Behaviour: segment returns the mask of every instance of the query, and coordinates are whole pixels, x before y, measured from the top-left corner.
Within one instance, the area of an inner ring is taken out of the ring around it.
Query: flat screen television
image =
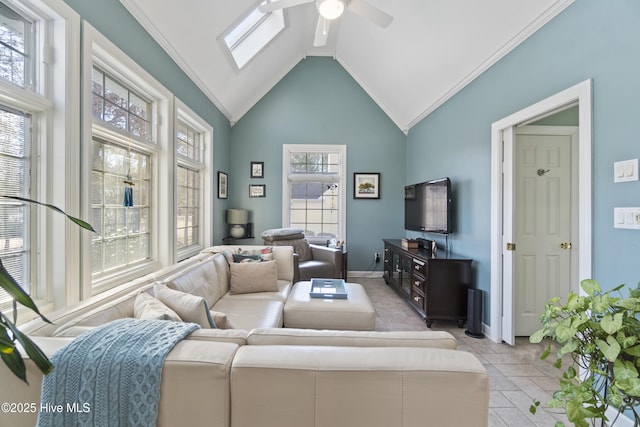
[[[443,234],[451,234],[451,182],[449,178],[442,178],[436,180],[405,186],[405,229],[409,230]]]

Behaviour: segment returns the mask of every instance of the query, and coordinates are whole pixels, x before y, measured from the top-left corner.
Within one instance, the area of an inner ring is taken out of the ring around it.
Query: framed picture
[[[221,199],[227,199],[228,197],[228,176],[226,173],[218,171],[218,198]]]
[[[354,173],[354,199],[380,199],[380,173]]]
[[[266,197],[266,186],[264,185],[255,185],[251,184],[253,185],[249,185],[249,197]]]
[[[264,178],[264,162],[260,162],[252,161],[251,164],[251,172],[250,177],[253,178]]]

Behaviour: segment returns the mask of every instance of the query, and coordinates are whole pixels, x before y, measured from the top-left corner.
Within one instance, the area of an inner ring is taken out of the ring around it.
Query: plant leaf
[[[0,287],[4,289],[11,297],[24,306],[29,308],[39,315],[45,322],[51,323],[45,316],[41,314],[38,308],[32,299],[21,287],[5,268],[0,258]]]
[[[28,336],[24,334],[12,323],[9,320],[4,314],[0,313],[4,322],[11,330],[15,337],[22,346],[27,354],[32,360],[43,374],[45,375],[49,373],[53,370],[53,366],[49,359],[42,351]],[[19,353],[18,351],[13,353]]]
[[[49,204],[30,199],[17,196],[0,195],[0,197],[39,205],[46,207],[67,217],[67,218],[81,227],[90,231],[97,233],[97,231],[88,223],[78,218],[72,216],[68,214],[59,208],[54,205]]]
[[[607,334],[612,335],[616,333],[622,326],[622,321],[623,313],[616,313],[612,316],[611,314],[606,314],[602,319],[600,324],[602,328]]]
[[[7,354],[8,354],[12,353],[15,349],[15,345],[8,335],[5,326],[2,324],[0,324],[0,329],[1,327],[3,333],[0,337],[0,352]]]
[[[592,296],[597,293],[601,292],[602,290],[599,284],[596,280],[592,279],[585,279],[581,281],[581,287],[584,291],[587,294]]]
[[[26,377],[26,368],[20,352],[17,350],[8,354],[6,353],[0,353],[0,357],[6,365],[14,374],[16,376],[26,383],[28,383]]]
[[[608,336],[606,342],[600,339],[595,339],[597,347],[601,350],[606,359],[611,362],[615,361],[619,354],[621,349],[614,337]]]

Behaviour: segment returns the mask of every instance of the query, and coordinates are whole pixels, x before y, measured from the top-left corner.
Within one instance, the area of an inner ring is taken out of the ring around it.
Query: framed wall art
[[[380,199],[380,173],[354,173],[354,199]]]
[[[249,197],[266,197],[266,186],[262,184],[263,185],[256,185],[253,184],[249,185]]]
[[[218,198],[221,199],[227,199],[228,197],[228,176],[225,172],[218,171]]]
[[[253,178],[264,178],[264,162],[262,162],[252,161],[250,165],[251,169],[250,170],[250,177]]]

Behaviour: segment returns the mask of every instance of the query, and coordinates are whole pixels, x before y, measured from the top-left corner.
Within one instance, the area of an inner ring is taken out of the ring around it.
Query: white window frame
[[[236,21],[218,37],[218,41],[225,55],[228,59],[233,69],[237,74],[256,58],[257,55],[271,44],[275,38],[283,32],[288,26],[287,16],[285,10],[281,9],[266,13],[256,24],[248,26],[247,19],[255,13],[260,13],[258,9],[260,5],[267,2],[266,0],[260,0],[255,3]],[[238,37],[236,42],[230,45],[225,39],[243,26],[248,28]]]
[[[104,275],[92,282],[91,273],[91,235],[84,235],[82,241],[82,267],[83,299],[159,269],[174,262],[174,237],[168,230],[173,230],[174,218],[174,185],[175,177],[173,141],[173,96],[166,88],[98,31],[85,21],[83,25],[83,103],[84,107],[83,136],[83,163],[91,166],[93,159],[93,137],[97,136],[108,141],[119,142],[150,154],[152,159],[150,213],[151,227],[149,247],[150,255],[149,260]],[[92,97],[92,69],[94,64],[152,102],[151,142],[133,139],[129,134],[93,118],[91,113]],[[82,187],[83,213],[85,218],[91,218],[91,167],[83,169]]]
[[[292,174],[290,166],[290,155],[295,152],[318,153],[326,153],[331,152],[338,153],[340,157],[340,162],[338,182],[340,187],[339,198],[339,235],[336,237],[341,240],[346,240],[346,204],[347,182],[347,145],[319,144],[283,144],[283,170],[282,227],[290,227],[290,211],[290,182],[294,180],[309,180],[304,178],[303,174]],[[327,175],[312,175],[319,179],[327,179]]]
[[[35,83],[32,88],[24,88],[4,80],[0,81],[0,103],[32,114],[32,149],[34,176],[31,198],[53,204],[73,215],[79,215],[79,199],[76,185],[78,181],[80,128],[80,92],[77,83],[79,79],[80,35],[80,16],[62,0],[5,0],[6,4],[34,20],[36,45],[34,75]],[[41,312],[49,312],[57,306],[75,302],[79,284],[76,257],[79,253],[77,241],[79,231],[77,226],[68,222],[65,217],[40,207],[31,209],[36,213],[32,231],[35,239],[32,249],[32,263],[34,267],[32,286],[36,293],[35,301]],[[22,322],[37,316],[30,310],[18,307],[18,321]]]
[[[212,235],[213,189],[213,174],[212,170],[213,154],[213,127],[204,120],[179,99],[175,97],[175,119],[182,122],[197,132],[200,139],[200,163],[186,157],[176,154],[176,177],[178,165],[199,171],[200,185],[199,224],[198,243],[176,251],[176,259],[180,261],[198,253],[204,248],[212,245]],[[177,200],[177,178],[174,187],[175,194],[173,200]],[[177,202],[176,203],[176,214],[173,218],[177,218]],[[177,230],[177,224],[174,224],[173,230]],[[174,234],[176,240],[175,245],[177,249],[177,238]],[[178,129],[176,123],[173,129]]]

